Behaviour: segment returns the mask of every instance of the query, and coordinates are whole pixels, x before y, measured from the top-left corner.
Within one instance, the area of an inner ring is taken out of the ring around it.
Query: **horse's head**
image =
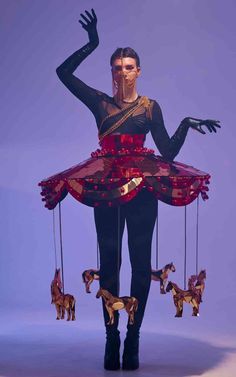
[[[173,286],[172,282],[170,281],[169,281],[166,287],[166,291],[168,292],[172,290]]]
[[[62,284],[60,274],[60,269],[56,269],[55,272],[54,279],[52,281],[51,286],[51,290],[57,288],[60,290],[62,289]]]
[[[201,270],[198,276],[198,278],[199,280],[204,279],[206,279],[206,270]]]
[[[172,261],[171,263],[170,263],[165,266],[165,270],[169,270],[173,272],[177,271],[176,270],[175,266],[174,265]]]
[[[100,288],[97,293],[96,296],[96,298],[100,298],[102,295],[102,298],[106,300],[106,299],[110,299],[111,295],[112,296],[106,289]]]

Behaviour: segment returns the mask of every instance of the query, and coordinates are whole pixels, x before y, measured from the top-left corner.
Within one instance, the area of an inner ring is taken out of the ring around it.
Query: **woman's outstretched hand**
[[[205,126],[208,130],[210,132],[217,132],[216,128],[221,128],[221,127],[219,123],[221,122],[217,120],[206,119],[208,120],[203,120],[190,117],[186,117],[182,122],[183,123],[199,132],[203,134],[206,134],[202,127]]]
[[[82,19],[83,20],[79,20],[79,22],[82,26],[88,33],[89,39],[90,42],[95,43],[96,43],[97,46],[99,43],[99,39],[97,31],[97,18],[94,9],[91,9],[91,13],[86,10],[85,11],[85,15],[81,13],[80,15]]]

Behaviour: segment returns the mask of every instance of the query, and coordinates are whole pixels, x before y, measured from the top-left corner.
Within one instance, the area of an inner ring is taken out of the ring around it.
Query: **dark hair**
[[[113,54],[112,55],[110,59],[110,65],[112,66],[115,59],[123,57],[128,57],[132,58],[136,60],[136,63],[137,67],[140,67],[140,59],[138,55],[133,49],[129,47],[124,47],[126,48],[117,48]]]

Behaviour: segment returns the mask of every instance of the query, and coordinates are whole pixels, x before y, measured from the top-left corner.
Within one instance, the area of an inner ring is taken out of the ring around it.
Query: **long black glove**
[[[95,13],[92,8],[91,15],[88,11],[84,11],[88,16],[86,18],[82,13],[81,16],[86,23],[80,20],[79,21],[84,29],[88,32],[89,42],[84,46],[73,54],[62,63],[57,69],[57,73],[60,79],[65,83],[65,75],[69,73],[72,74],[80,64],[87,56],[91,54],[93,50],[97,47],[99,43],[99,39],[97,31],[97,18]]]
[[[97,30],[97,18],[95,13],[92,8],[91,13],[85,11],[87,18],[85,15],[81,14],[83,21],[79,20],[82,26],[88,33],[89,38],[89,42],[71,55],[56,69],[57,74],[60,79],[69,90],[88,107],[93,112],[98,98],[98,92],[94,89],[85,84],[85,83],[73,74],[80,64],[95,50],[99,43],[99,40]]]
[[[206,133],[203,129],[202,126],[205,126],[208,130],[210,132],[217,132],[216,128],[221,128],[221,127],[219,123],[221,122],[217,120],[206,119],[208,120],[203,120],[195,118],[189,117],[187,117],[180,123],[190,127],[203,134],[207,134]]]
[[[97,18],[94,9],[91,9],[91,13],[89,13],[86,9],[85,11],[85,15],[86,13],[87,17],[83,14],[81,12],[80,16],[82,17],[83,21],[81,20],[79,20],[79,22],[82,26],[88,33],[89,38],[89,42],[94,43],[92,44],[98,45],[99,43],[99,39],[97,31]]]

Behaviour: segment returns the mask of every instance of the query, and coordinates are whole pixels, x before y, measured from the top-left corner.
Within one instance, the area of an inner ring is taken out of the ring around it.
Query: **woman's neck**
[[[136,88],[137,87],[132,87],[134,88],[125,88],[125,90],[122,89],[124,88],[119,89],[114,97],[114,99],[118,102],[124,102],[126,103],[133,102],[138,98],[138,94]]]

